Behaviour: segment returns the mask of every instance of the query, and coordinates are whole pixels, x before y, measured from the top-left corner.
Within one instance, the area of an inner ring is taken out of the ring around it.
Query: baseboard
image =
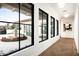
[[[62,37],[60,38],[69,39],[73,39],[75,38],[66,37]]]

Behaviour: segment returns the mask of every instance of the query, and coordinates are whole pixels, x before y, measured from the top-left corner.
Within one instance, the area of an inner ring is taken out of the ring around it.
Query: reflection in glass
[[[48,16],[45,12],[44,12],[41,10],[39,10],[39,35],[41,36],[39,36],[41,40],[39,41],[43,41],[47,39],[47,31],[48,33],[47,28],[47,22],[48,18],[47,20]]]
[[[28,4],[21,4],[20,7],[21,8],[20,11],[20,24],[21,28],[20,33],[21,36],[20,37],[24,36],[23,37],[22,39],[23,39],[25,40],[21,41],[21,44],[20,42],[21,48],[25,47],[29,45],[31,45],[32,35],[32,31],[31,33],[32,29],[31,27],[32,25],[32,16],[31,18],[32,12],[31,14],[32,10],[32,6]],[[21,40],[21,37],[20,39]]]
[[[53,36],[53,20],[51,16],[51,39]]]
[[[0,21],[15,22],[18,21],[19,13],[18,12],[19,8],[18,10],[18,4],[0,4]]]
[[[55,18],[51,16],[51,38],[55,36]]]
[[[59,35],[59,22],[60,21],[56,20],[57,26],[57,35]]]
[[[6,4],[2,3],[4,4],[0,4],[0,55],[4,55],[17,50],[19,49],[19,34],[18,36],[19,32],[18,34],[17,24],[16,24],[19,19],[18,20],[19,15],[18,10],[18,4]],[[12,22],[13,22],[13,23],[12,24]]]
[[[19,36],[17,30],[17,26],[16,25],[18,24],[5,23],[0,22],[0,55],[2,55],[12,52],[16,50],[18,50],[18,44],[19,46],[18,40],[19,42]]]
[[[47,22],[46,24],[47,20],[47,14],[43,13],[43,39],[47,39],[47,24],[46,26]]]
[[[33,24],[32,26],[33,22],[32,24],[33,19],[32,15],[33,17],[33,5],[31,4],[26,4],[28,3],[24,4],[8,3],[10,4],[6,3],[8,4],[1,3],[3,4],[0,3],[0,55],[5,55],[13,52],[16,51],[20,50],[22,48],[27,47],[34,44],[34,42],[32,39],[33,36],[32,33],[35,34],[32,32],[33,26],[32,28]],[[20,9],[19,7],[20,5]]]

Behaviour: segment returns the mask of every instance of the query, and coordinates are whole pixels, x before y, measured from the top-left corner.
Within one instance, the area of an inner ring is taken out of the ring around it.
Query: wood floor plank
[[[60,40],[55,43],[55,44],[51,46],[42,53],[38,56],[77,56],[77,52],[75,44],[74,39],[70,38],[61,38]]]

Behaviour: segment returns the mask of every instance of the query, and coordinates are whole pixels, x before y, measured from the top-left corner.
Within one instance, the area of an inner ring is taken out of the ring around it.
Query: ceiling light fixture
[[[66,3],[58,3],[59,8],[64,8],[65,4]]]
[[[67,18],[69,15],[70,14],[66,14],[63,16]]]

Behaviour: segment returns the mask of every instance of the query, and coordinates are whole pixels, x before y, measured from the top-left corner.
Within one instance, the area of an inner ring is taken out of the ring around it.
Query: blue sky
[[[0,8],[0,21],[6,21],[11,22],[15,22],[19,20],[19,14],[18,12],[14,12],[6,8]],[[20,18],[21,20],[31,18],[30,16],[27,16],[23,14],[20,14],[22,16]]]

